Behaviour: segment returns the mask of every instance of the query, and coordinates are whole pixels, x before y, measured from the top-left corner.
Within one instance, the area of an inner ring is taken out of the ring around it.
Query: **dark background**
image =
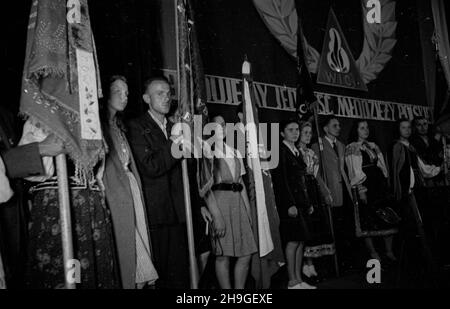
[[[104,88],[109,77],[114,74],[124,74],[129,82],[130,93],[126,116],[130,118],[138,115],[146,109],[141,100],[142,86],[145,79],[158,73],[158,69],[170,67],[165,59],[175,57],[171,39],[162,30],[163,26],[173,23],[173,14],[167,10],[173,0],[90,0],[89,5],[91,21],[96,42],[100,69]],[[257,12],[251,0],[193,0],[202,56],[206,74],[239,78],[242,61],[245,54],[252,63],[254,79],[258,81],[294,87],[296,83],[295,61],[269,32]],[[393,51],[393,57],[375,81],[368,84],[368,93],[316,84],[317,91],[412,104],[426,105],[423,69],[416,1],[398,0],[396,6],[396,20],[398,24],[396,32],[397,43]],[[0,103],[14,113],[18,112],[28,17],[31,0],[5,1],[3,25],[5,39],[2,50],[6,71],[5,91],[7,96]],[[360,1],[315,0],[317,1],[303,1],[304,32],[310,44],[320,52],[324,35],[329,8],[333,8],[356,60],[362,50],[363,36]],[[260,120],[264,122],[274,122],[293,115],[287,112],[260,110]],[[393,123],[376,121],[369,122],[378,137],[385,137],[393,132]],[[221,112],[230,122],[234,116],[234,109],[223,105],[208,106],[214,113]],[[343,133],[344,142],[352,121],[346,118]]]

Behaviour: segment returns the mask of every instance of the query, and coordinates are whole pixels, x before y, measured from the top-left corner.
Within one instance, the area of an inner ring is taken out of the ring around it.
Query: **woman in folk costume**
[[[417,226],[415,221],[417,217],[413,212],[412,204],[416,205],[416,195],[421,187],[425,186],[424,178],[431,178],[436,176],[442,171],[441,167],[424,163],[417,153],[414,147],[410,144],[409,140],[412,131],[411,126],[411,122],[407,119],[402,119],[398,121],[398,128],[399,138],[395,143],[392,150],[392,180],[395,199],[399,202],[400,208],[400,215],[402,219],[401,229],[405,232],[409,232],[416,233]]]
[[[151,285],[157,280],[158,276],[152,261],[151,244],[140,179],[134,160],[124,133],[124,126],[120,119],[120,114],[127,106],[128,87],[126,80],[123,76],[113,76],[110,81],[109,97],[102,111],[103,132],[110,150],[106,156],[105,169],[103,175],[103,183],[107,204],[111,212],[121,277],[122,287],[128,289],[141,288],[146,285]]]
[[[358,201],[354,206],[356,237],[363,237],[371,258],[380,260],[380,256],[376,250],[373,241],[372,237],[383,237],[386,249],[386,257],[392,261],[397,260],[392,249],[393,235],[399,231],[395,226],[384,221],[377,215],[377,210],[383,208],[390,211],[388,198],[388,172],[384,158],[378,146],[374,143],[368,140],[370,132],[367,120],[357,120],[352,128],[350,140],[353,142],[346,146],[345,160],[351,185],[357,193],[356,197]]]
[[[225,122],[222,116],[217,116],[212,119],[216,123],[215,135],[210,139],[214,143],[213,156],[214,154],[213,182],[212,186],[206,194],[205,199],[213,220],[213,230],[211,234],[212,244],[212,251],[216,257],[215,267],[217,278],[222,289],[244,289],[250,263],[251,255],[257,252],[257,245],[253,235],[251,224],[250,204],[242,177],[246,173],[242,158],[236,150],[230,147],[224,142],[225,136]],[[229,270],[230,258],[237,258],[234,268],[234,285],[231,284]]]
[[[319,158],[312,149],[308,148],[312,137],[312,126],[310,122],[300,122],[300,137],[297,145],[306,166],[305,182],[310,203],[314,210],[310,216],[311,224],[311,239],[306,245],[304,255],[306,259],[302,269],[303,274],[309,278],[318,276],[317,272],[313,263],[313,258],[317,258],[323,256],[335,254],[335,246],[332,238],[327,210],[327,205],[332,203],[331,193],[322,178],[318,175],[319,165]]]
[[[401,265],[411,265],[410,261],[417,257],[422,259],[420,263],[413,266],[408,273],[407,277],[399,280],[409,282],[419,278],[426,283],[428,279],[431,284],[435,279],[437,270],[433,256],[425,235],[422,219],[416,198],[417,194],[420,198],[423,192],[421,189],[425,186],[424,178],[431,178],[436,176],[442,171],[441,167],[425,164],[409,141],[411,134],[411,122],[407,119],[400,119],[397,123],[397,128],[399,136],[392,149],[392,175],[393,191],[395,198],[398,202],[399,214],[401,218],[400,227],[400,231],[402,243],[402,248]],[[409,278],[410,274],[414,274],[414,279]],[[403,272],[401,272],[400,278],[403,278]],[[419,241],[419,247],[416,245]]]
[[[97,178],[101,178],[102,168],[95,168],[91,171],[87,172],[68,161],[69,186],[71,201],[72,235],[74,251],[74,258],[80,262],[81,271],[81,283],[76,286],[82,289],[107,289],[120,287],[119,277],[111,219],[109,210],[106,206],[104,196],[97,182]],[[58,193],[58,186],[53,157],[43,156],[42,160],[46,175],[25,178],[33,184],[30,190],[32,204],[30,216],[28,247],[28,259],[26,273],[26,288],[48,289],[57,288],[64,288],[65,284]],[[29,118],[25,123],[21,140],[18,144],[23,145],[42,141],[50,134],[41,124]]]
[[[281,126],[281,134],[283,141],[280,146],[279,159],[278,167],[274,171],[274,185],[277,207],[280,219],[280,233],[285,252],[289,280],[288,285],[288,289],[315,289],[316,287],[310,285],[302,280],[302,268],[305,243],[311,240],[311,228],[310,215],[314,210],[309,199],[307,190],[305,177],[306,173],[306,166],[300,153],[296,146],[300,134],[299,125],[296,121],[293,120],[284,122]]]

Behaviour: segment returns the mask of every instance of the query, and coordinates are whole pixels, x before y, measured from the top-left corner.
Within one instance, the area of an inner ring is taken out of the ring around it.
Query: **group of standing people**
[[[120,115],[128,104],[128,88],[126,79],[122,76],[113,76],[109,85],[109,95],[101,107],[102,128],[107,151],[105,158],[91,171],[86,171],[69,161],[68,167],[72,217],[74,256],[81,264],[81,277],[80,288],[152,288],[156,286],[162,288],[189,288],[185,219],[182,189],[180,160],[173,158],[170,151],[173,141],[180,142],[179,136],[171,136],[171,123],[165,118],[170,109],[171,97],[169,84],[165,78],[157,78],[147,81],[143,99],[149,106],[149,112],[125,125]],[[62,250],[57,181],[53,156],[65,152],[64,145],[38,123],[28,119],[25,124],[18,147],[1,153],[5,165],[5,173],[9,179],[24,178],[29,182],[29,203],[25,206],[27,215],[22,216],[28,221],[18,223],[11,229],[3,229],[2,246],[3,265],[6,270],[6,282],[10,287],[45,288],[63,288],[65,284]],[[22,228],[27,225],[24,240],[17,240],[18,230]],[[16,246],[26,246],[22,253],[16,252]],[[2,225],[12,217],[3,217]],[[19,269],[25,269],[23,275]]]
[[[373,240],[374,236],[383,238],[385,246],[385,258],[392,262],[398,261],[393,249],[393,237],[401,230],[402,238],[423,236],[423,225],[415,199],[414,190],[425,185],[425,180],[435,179],[442,174],[444,161],[438,157],[441,149],[435,146],[431,151],[427,146],[426,154],[438,159],[432,162],[422,159],[410,141],[412,132],[411,121],[405,118],[398,121],[396,129],[397,138],[394,142],[388,166],[385,157],[376,143],[371,139],[369,126],[366,120],[356,120],[350,135],[350,142],[346,147],[338,138],[341,130],[338,118],[328,115],[320,124],[323,136],[309,148],[312,129],[311,123],[293,120],[285,122],[281,125],[281,134],[283,141],[280,148],[280,163],[275,172],[274,184],[280,218],[280,231],[285,250],[289,280],[288,289],[314,289],[315,287],[305,282],[303,275],[310,276],[317,273],[308,254],[312,246],[323,250],[314,250],[319,255],[334,254],[337,249],[341,269],[349,269],[354,261],[349,260],[355,236],[363,239],[371,258],[381,260]],[[421,251],[426,261],[429,251],[424,240]],[[429,145],[436,145],[436,141],[432,138],[423,139]],[[414,121],[417,126],[427,119],[420,118]]]
[[[113,76],[109,85],[109,93],[101,108],[102,127],[107,150],[105,158],[91,171],[86,171],[73,164],[69,166],[74,252],[81,265],[81,288],[189,288],[188,247],[181,161],[171,153],[174,148],[187,147],[183,137],[168,117],[171,106],[171,92],[169,82],[164,77],[149,79],[144,86],[143,101],[149,106],[148,112],[125,124],[121,116],[128,103],[128,86],[124,76]],[[285,121],[281,126],[280,163],[273,172],[273,184],[280,223],[279,231],[284,249],[290,289],[315,289],[303,279],[319,276],[313,259],[336,254],[336,248],[343,257],[350,248],[352,235],[363,238],[371,258],[380,259],[373,242],[373,237],[383,237],[388,258],[394,262],[393,237],[403,225],[415,230],[420,224],[414,205],[414,189],[440,174],[441,168],[417,151],[410,142],[411,124],[409,120],[400,120],[398,124],[398,138],[393,147],[389,166],[381,150],[371,139],[367,120],[356,121],[350,143],[346,146],[338,140],[340,129],[339,119],[327,116],[320,125],[324,135],[317,143],[310,145],[314,130],[310,122]],[[38,123],[29,119],[25,124],[18,148],[2,149],[0,164],[2,203],[10,199],[13,194],[8,182],[15,178],[25,178],[29,183],[29,203],[9,208],[3,207],[0,225],[1,252],[4,259],[0,261],[0,286],[6,283],[13,287],[44,288],[64,288],[64,277],[57,181],[53,156],[65,152],[64,145]],[[211,150],[222,155],[214,157],[212,182],[202,196],[194,188],[191,193],[196,216],[195,225],[205,226],[209,239],[199,254],[211,252],[215,257],[214,266],[220,288],[245,288],[251,256],[259,251],[252,227],[250,204],[245,181],[246,168],[243,155],[225,142],[225,119],[220,115],[211,119],[217,126]],[[0,135],[3,143],[9,140],[2,130]],[[421,142],[428,146],[433,141],[422,138]],[[339,259],[345,268],[345,258]],[[393,192],[391,199],[386,192]],[[17,212],[21,208],[26,215]]]

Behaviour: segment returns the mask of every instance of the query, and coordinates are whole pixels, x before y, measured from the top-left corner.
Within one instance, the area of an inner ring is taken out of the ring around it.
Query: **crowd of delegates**
[[[365,244],[369,256],[374,259],[383,259],[374,243],[377,238],[383,238],[385,251],[383,257],[393,262],[397,260],[393,239],[400,232],[404,241],[424,234],[415,196],[416,188],[443,183],[443,159],[439,136],[430,136],[426,118],[414,119],[415,135],[408,119],[400,119],[396,128],[397,138],[388,159],[371,137],[368,122],[364,120],[355,121],[347,147],[339,140],[340,126],[338,118],[327,115],[320,124],[323,136],[311,145],[314,130],[310,122],[284,121],[280,128],[279,164],[271,173],[280,223],[279,230],[285,256],[289,289],[316,289],[310,279],[318,276],[315,260],[320,257],[338,254],[341,269],[348,269],[352,263],[348,257],[356,238]],[[189,263],[181,159],[171,155],[174,145],[188,151],[187,145],[169,117],[171,106],[171,91],[168,81],[162,77],[150,79],[144,85],[143,101],[148,105],[149,111],[125,124],[122,114],[128,103],[128,87],[125,77],[115,76],[110,79],[108,96],[101,106],[101,117],[107,155],[90,174],[69,164],[74,253],[81,266],[81,288],[189,288]],[[1,155],[0,174],[0,287],[21,288],[63,288],[65,283],[54,156],[65,152],[64,145],[49,132],[30,119],[24,124],[22,136],[16,148],[12,122],[2,110],[0,128]],[[189,161],[197,257],[203,273],[210,255],[214,258],[214,268],[219,288],[245,288],[252,255],[258,252],[257,241],[252,230],[251,207],[244,177],[246,173],[245,156],[226,142],[225,119],[219,114],[210,120],[217,125],[209,149],[214,152],[212,183],[202,195],[196,189],[195,162]],[[426,242],[421,242],[424,257],[430,257]],[[27,180],[27,190],[21,184],[20,177]]]

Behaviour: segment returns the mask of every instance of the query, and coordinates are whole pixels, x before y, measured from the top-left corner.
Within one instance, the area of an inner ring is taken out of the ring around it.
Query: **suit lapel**
[[[168,140],[162,131],[162,130],[149,113],[150,112],[146,112],[146,113],[143,120],[144,127],[154,133],[151,134],[156,134],[157,138],[160,140]],[[168,130],[169,124],[169,123],[168,121],[167,128]]]
[[[324,149],[328,149],[327,150],[334,159],[338,160],[338,157],[332,147],[332,146],[327,138],[324,137],[323,139]]]

